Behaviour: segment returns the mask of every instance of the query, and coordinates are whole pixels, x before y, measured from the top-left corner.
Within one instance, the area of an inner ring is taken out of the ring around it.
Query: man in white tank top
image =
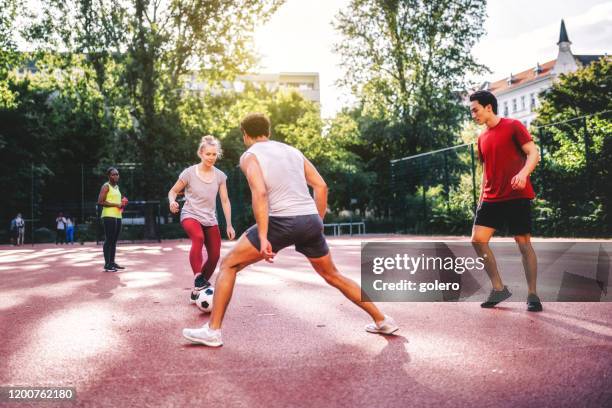
[[[224,315],[232,295],[237,273],[248,265],[263,260],[272,263],[277,251],[294,244],[296,250],[306,256],[317,273],[323,277],[327,283],[338,289],[350,300],[369,314],[374,322],[366,326],[366,330],[373,333],[391,334],[399,328],[391,317],[385,315],[371,302],[361,301],[361,290],[358,284],[340,273],[333,262],[323,232],[323,220],[327,207],[327,185],[316,169],[299,150],[285,144],[270,140],[270,121],[262,114],[250,114],[240,123],[244,142],[248,149],[240,158],[240,166],[248,181],[252,196],[252,205],[256,223],[245,232],[223,260],[217,277],[210,321],[201,328],[183,330],[183,336],[195,343],[215,347],[222,346],[221,327]],[[313,189],[314,199],[309,195],[308,185]]]

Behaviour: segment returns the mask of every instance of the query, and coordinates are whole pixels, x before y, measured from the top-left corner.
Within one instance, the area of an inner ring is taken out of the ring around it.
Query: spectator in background
[[[105,262],[104,267],[105,272],[116,272],[121,269],[125,269],[125,267],[118,265],[115,261],[116,248],[119,234],[121,229],[122,215],[123,209],[127,206],[128,202],[127,198],[121,194],[118,184],[119,176],[118,170],[111,166],[107,171],[108,182],[104,183],[101,188],[98,199],[98,205],[103,207],[101,217],[103,222],[105,234],[105,239],[103,249],[104,258]]]
[[[67,221],[63,214],[63,212],[59,212],[58,216],[55,221],[56,223],[56,245],[60,243],[62,244],[66,243],[66,227]]]
[[[73,220],[71,216],[67,216],[69,217],[66,217],[66,243],[73,244],[74,244],[74,224]]]
[[[16,245],[16,234],[17,236],[16,222],[15,224],[16,219],[12,219],[10,223],[10,232],[9,236],[11,245]]]
[[[24,244],[25,226],[25,221],[22,217],[21,213],[18,213],[16,217],[11,221],[11,242],[15,245],[19,246]]]

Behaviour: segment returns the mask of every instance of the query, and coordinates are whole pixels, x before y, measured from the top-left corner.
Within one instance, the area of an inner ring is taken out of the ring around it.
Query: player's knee
[[[488,241],[485,240],[481,237],[477,236],[473,236],[471,240],[472,247],[476,250],[484,250],[488,244]]]
[[[223,271],[229,268],[230,264],[229,265],[228,257],[225,257],[221,262],[220,267],[220,271]]]
[[[531,243],[531,242],[528,236],[527,237],[521,236],[516,236],[515,238],[515,242],[516,242],[520,251],[523,256],[530,254],[532,250]]]
[[[531,242],[530,240],[530,236],[528,235],[518,235],[514,237],[516,243],[519,244],[527,244]]]
[[[473,245],[483,244],[487,244],[489,240],[487,236],[485,235],[479,234],[475,232],[473,232],[471,237],[471,241]]]
[[[228,256],[223,259],[220,266],[220,272],[223,273],[234,273],[234,274],[241,270],[242,268],[237,264]]]

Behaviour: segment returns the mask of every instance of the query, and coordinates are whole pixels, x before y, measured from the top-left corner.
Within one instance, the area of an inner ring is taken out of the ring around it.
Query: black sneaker
[[[196,291],[200,291],[210,286],[211,286],[210,282],[205,278],[203,274],[198,274],[194,281],[194,290]]]
[[[480,305],[483,308],[492,308],[499,303],[507,299],[513,294],[508,290],[507,286],[504,286],[503,290],[499,291],[492,289],[490,294],[486,301]]]
[[[541,312],[543,309],[541,302],[538,296],[534,294],[529,294],[527,298],[527,311],[532,312]]]
[[[124,268],[126,267],[121,266],[117,265],[119,264],[113,263],[112,262],[111,266],[118,270],[126,269]]]
[[[104,267],[104,271],[107,272],[117,272],[117,269],[112,265],[105,265]]]
[[[209,281],[205,279],[203,274],[198,274],[200,275],[197,275],[194,281],[194,288],[191,293],[190,296],[190,303],[195,304],[196,300],[199,295],[200,291],[205,289],[211,286],[211,285]]]

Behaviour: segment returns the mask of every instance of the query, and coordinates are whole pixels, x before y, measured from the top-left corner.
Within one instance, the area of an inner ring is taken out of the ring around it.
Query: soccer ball
[[[196,305],[201,311],[209,313],[212,311],[213,302],[214,288],[211,286],[200,291],[198,296],[195,302]]]

